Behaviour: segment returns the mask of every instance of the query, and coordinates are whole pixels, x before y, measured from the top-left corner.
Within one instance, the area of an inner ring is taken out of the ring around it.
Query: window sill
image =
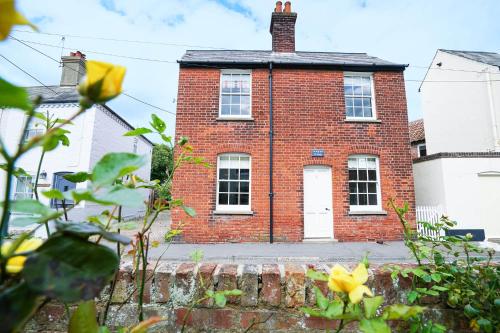
[[[361,211],[361,210],[359,211],[350,211],[349,210],[348,215],[352,216],[356,216],[373,215],[385,215],[389,214],[385,211],[383,210],[370,211],[372,210],[365,211]]]
[[[216,215],[254,215],[254,212],[252,211],[222,211],[218,210],[220,211],[213,211],[213,214]]]
[[[247,121],[249,122],[254,121],[254,118],[250,117],[219,117],[215,119],[218,121],[243,121],[243,122]]]
[[[380,123],[383,122],[379,119],[369,119],[347,118],[343,121],[349,123]]]

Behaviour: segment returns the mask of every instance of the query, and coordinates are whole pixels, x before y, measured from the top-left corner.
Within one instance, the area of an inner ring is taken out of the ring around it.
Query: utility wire
[[[77,49],[84,53],[90,53],[110,56],[130,59],[144,61],[152,62],[173,63],[177,64],[177,61],[158,59],[138,57],[129,56],[118,54],[111,53],[107,53],[99,51],[85,50],[77,48],[56,45],[32,41],[27,40],[17,39],[18,41],[23,42],[30,44],[32,44],[67,50],[73,50]]]
[[[171,111],[159,107],[147,102],[128,94],[124,93],[121,93],[124,95],[134,100],[143,104],[154,108],[170,114],[175,115],[175,113]],[[60,61],[43,52],[16,38],[12,36],[9,37],[14,40],[15,40],[42,55],[46,57],[59,64],[60,64]],[[76,72],[78,71],[70,67],[66,67],[68,68]]]
[[[159,45],[165,46],[186,47],[200,48],[213,49],[225,49],[223,48],[216,47],[210,46],[199,45],[176,43],[170,43],[154,41],[132,40],[102,37],[92,36],[76,35],[59,33],[39,32],[30,31],[24,30],[13,29],[12,31],[24,33],[36,34],[40,34],[52,36],[67,37],[86,39],[102,40],[119,42],[140,44]]]
[[[53,89],[46,85],[41,81],[31,74],[22,68],[6,57],[4,55],[0,54],[0,58],[1,57],[15,67],[27,75],[40,84],[44,87],[51,91],[52,93],[57,94]]]

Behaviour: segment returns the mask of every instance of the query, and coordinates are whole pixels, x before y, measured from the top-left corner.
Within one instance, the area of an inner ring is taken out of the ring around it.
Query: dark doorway
[[[65,179],[63,175],[72,174],[71,172],[58,172],[54,174],[53,188],[58,190],[62,192],[66,192],[72,190],[76,188],[76,184]],[[54,208],[62,208],[63,204],[62,200],[52,199],[51,202],[51,207]],[[74,205],[74,201],[66,199],[65,204],[66,206],[70,206]]]

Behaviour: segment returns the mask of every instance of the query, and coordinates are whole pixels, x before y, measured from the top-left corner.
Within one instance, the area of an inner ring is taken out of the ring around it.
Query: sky
[[[128,94],[163,110],[156,109],[122,95],[108,104],[134,126],[145,126],[153,112],[167,121],[169,135],[174,133],[178,70],[177,61],[187,49],[202,49],[209,48],[270,50],[272,37],[269,33],[270,17],[275,5],[275,0],[52,0],[41,1],[17,0],[18,9],[34,23],[43,34],[14,31],[12,35],[53,58],[57,59],[71,51],[81,50],[90,59],[120,64],[128,67],[123,90]],[[404,75],[407,80],[421,80],[435,53],[438,48],[464,50],[500,52],[500,0],[294,0],[291,9],[298,13],[296,28],[296,49],[302,51],[364,52],[397,63],[410,64]],[[59,85],[60,69],[57,63],[14,40],[8,40],[0,44],[0,53],[47,85]],[[18,85],[27,86],[39,85],[36,81],[0,57],[0,76]],[[419,82],[406,81],[409,120],[422,118],[419,90]],[[21,26],[14,29],[28,31],[27,27]]]

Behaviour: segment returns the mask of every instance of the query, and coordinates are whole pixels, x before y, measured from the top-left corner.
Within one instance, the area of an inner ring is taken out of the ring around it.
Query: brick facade
[[[246,51],[240,51],[246,56],[239,65],[219,65],[215,58],[234,64],[234,53],[216,53],[210,57],[201,52],[203,62],[193,66],[181,61],[179,80],[176,126],[176,137],[187,136],[195,150],[195,155],[203,157],[214,166],[211,170],[189,165],[179,169],[174,177],[173,196],[184,199],[186,204],[196,209],[197,217],[189,218],[181,212],[173,212],[173,227],[182,226],[184,240],[188,242],[257,242],[270,240],[269,166],[270,134],[269,62],[274,62],[272,91],[273,97],[274,151],[273,156],[274,240],[288,242],[302,241],[304,233],[303,175],[305,166],[320,165],[332,167],[332,199],[334,235],[330,235],[341,241],[393,240],[401,238],[402,230],[394,212],[352,216],[349,211],[348,156],[358,154],[376,155],[379,159],[379,166],[382,210],[390,198],[396,198],[399,203],[408,202],[412,208],[408,217],[413,220],[414,194],[405,90],[403,73],[404,65],[395,65],[364,54],[334,54],[334,58],[328,58],[329,53],[277,53],[276,51],[295,52],[295,22],[298,14],[291,12],[291,3],[287,2],[282,12],[279,0],[271,20],[271,32],[273,36],[273,51],[266,60],[248,64],[252,59]],[[217,157],[224,153],[244,153],[251,156],[251,215],[216,215]],[[221,69],[229,67],[251,69],[251,119],[239,120],[219,120]],[[346,121],[346,110],[344,98],[344,70],[372,72],[377,119],[373,121]],[[324,157],[312,158],[312,149],[323,149]],[[324,67],[324,61],[329,61],[334,65]],[[322,63],[310,64],[319,58]],[[302,62],[291,65],[297,58]],[[360,56],[368,59],[359,62]],[[254,58],[264,54],[255,53]],[[345,66],[350,60],[351,66]]]
[[[384,207],[389,198],[396,198],[399,202],[408,201],[413,208],[414,201],[413,182],[403,72],[374,72],[374,88],[378,122],[369,123],[346,122],[343,87],[343,71],[334,70],[279,69],[274,70],[274,162],[274,232],[276,241],[301,241],[303,237],[303,168],[308,165],[327,165],[332,167],[334,237],[342,241],[393,240],[401,238],[401,230],[395,215],[390,211],[385,215],[349,216],[347,159],[350,154],[371,154],[379,156],[382,200]],[[211,169],[189,166],[179,169],[174,178],[174,196],[182,198],[198,212],[196,218],[187,218],[181,211],[173,214],[174,226],[183,221],[184,240],[190,242],[220,242],[267,241],[269,237],[269,155],[269,89],[267,69],[260,68],[252,70],[252,121],[218,121],[220,70],[216,68],[180,68],[176,136],[188,136],[197,156],[201,156],[214,165]],[[228,215],[222,216],[214,215],[216,200],[217,155],[228,152],[248,153],[252,156],[251,216]],[[324,149],[324,158],[311,158],[311,151],[315,148]]]

